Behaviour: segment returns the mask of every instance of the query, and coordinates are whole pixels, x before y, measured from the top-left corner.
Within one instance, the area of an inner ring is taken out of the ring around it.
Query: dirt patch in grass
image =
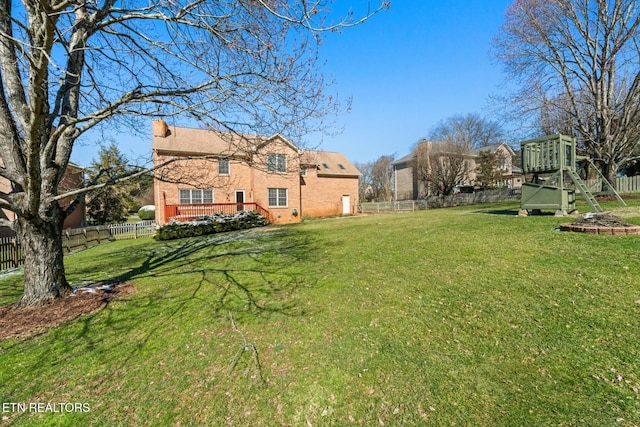
[[[605,227],[631,227],[634,225],[626,223],[623,219],[616,215],[609,213],[605,212],[603,213],[599,213],[585,214],[581,218],[577,220],[572,223],[574,225],[590,226]]]
[[[96,312],[114,300],[134,292],[134,287],[132,283],[118,283],[100,284],[81,288],[69,295],[44,306],[16,308],[16,304],[0,307],[0,340],[15,337],[30,337],[45,332],[52,327],[60,325],[83,315]]]

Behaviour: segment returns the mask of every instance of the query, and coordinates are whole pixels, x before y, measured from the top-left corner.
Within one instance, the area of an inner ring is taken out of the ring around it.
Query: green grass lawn
[[[613,426],[640,426],[640,236],[600,236],[556,231],[557,225],[570,220],[551,216],[517,217],[518,203],[510,203],[385,215],[311,221],[291,226],[273,226],[249,231],[165,242],[144,239],[110,243],[66,257],[67,276],[73,285],[116,278],[135,282],[136,292],[92,315],[87,315],[35,338],[0,341],[0,403],[76,402],[89,404],[89,413],[2,413],[0,424],[31,425],[316,425]],[[0,278],[0,304],[12,303],[21,295],[19,273]],[[626,220],[640,225],[640,199],[621,210]]]

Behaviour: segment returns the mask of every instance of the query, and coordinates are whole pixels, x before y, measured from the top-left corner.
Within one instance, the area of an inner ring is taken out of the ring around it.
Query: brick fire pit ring
[[[587,213],[580,219],[572,223],[561,224],[558,228],[562,231],[567,231],[580,232],[592,234],[617,235],[640,235],[640,226],[627,223],[621,218],[609,212],[601,212],[597,213]]]
[[[615,227],[583,225],[566,223],[560,225],[560,230],[565,231],[580,232],[592,234],[617,235],[640,235],[640,226],[613,226]]]

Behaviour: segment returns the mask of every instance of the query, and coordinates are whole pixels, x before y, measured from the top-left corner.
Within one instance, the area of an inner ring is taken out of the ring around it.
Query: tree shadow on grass
[[[315,275],[303,269],[321,250],[310,234],[298,232],[294,226],[268,230],[257,229],[153,244],[140,264],[122,273],[109,278],[110,282],[134,282],[144,279],[144,286],[135,294],[111,303],[96,314],[85,316],[75,320],[74,324],[52,330],[51,341],[64,342],[65,351],[51,352],[44,349],[38,363],[58,363],[60,358],[83,357],[86,352],[95,350],[106,354],[112,351],[122,356],[112,370],[121,371],[152,340],[157,340],[164,331],[173,329],[177,323],[185,328],[206,328],[210,316],[212,327],[218,327],[232,314],[234,318],[247,320],[274,315],[299,316],[308,314],[309,306],[298,301],[300,288],[315,286]],[[72,275],[89,277],[96,266],[75,268]],[[192,325],[184,321],[193,315],[200,319]]]
[[[74,381],[85,382],[85,390],[92,390],[87,399],[99,404],[101,395],[132,380],[133,372],[143,372],[149,368],[142,360],[176,356],[182,347],[181,340],[193,340],[194,346],[203,344],[201,334],[232,334],[225,339],[236,339],[238,334],[229,318],[238,322],[239,327],[274,318],[308,315],[311,307],[301,300],[301,289],[315,286],[318,275],[305,269],[315,268],[313,261],[325,250],[313,236],[294,227],[269,228],[133,246],[136,256],[123,245],[113,258],[140,260],[132,268],[109,276],[106,281],[117,283],[141,283],[136,292],[109,303],[98,312],[75,319],[72,323],[52,329],[45,335],[34,339],[4,342],[0,350],[6,363],[19,363],[28,375],[7,372],[4,381],[7,388],[3,399],[23,397],[23,393],[51,393],[47,387],[43,390],[39,379],[51,377],[51,366],[61,366],[61,373],[71,369],[74,373],[67,379],[50,379],[70,384]],[[93,263],[75,263],[68,269],[71,276],[77,278],[95,277],[97,272],[112,269],[116,261],[107,254]],[[230,348],[231,354],[243,354],[248,344],[238,339],[236,348]],[[90,365],[104,366],[100,369],[90,368],[87,376],[77,375]],[[20,356],[25,350],[31,355],[26,360]],[[68,393],[69,387],[64,386],[58,393]],[[146,251],[142,258],[139,251]]]

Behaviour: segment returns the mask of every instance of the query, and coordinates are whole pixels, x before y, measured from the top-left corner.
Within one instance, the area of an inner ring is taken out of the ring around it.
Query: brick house
[[[270,222],[277,223],[300,222],[303,216],[312,217],[355,214],[358,203],[358,178],[360,173],[341,153],[301,150],[278,134],[268,137],[246,136],[208,130],[171,126],[159,120],[152,123],[154,165],[157,167],[169,162],[155,171],[154,194],[157,223],[163,224],[171,220],[187,220],[197,216],[218,212],[231,213],[240,210],[257,210],[267,216]]]
[[[84,187],[84,169],[76,164],[69,163],[62,180],[58,186],[60,194],[70,190],[78,189]],[[63,225],[64,228],[75,228],[82,227],[86,224],[85,207],[84,201],[81,201],[76,207],[65,219]],[[13,190],[11,182],[5,178],[0,178],[0,193],[5,194],[10,194]],[[0,209],[0,217],[12,221],[16,219],[15,213],[6,209]],[[0,227],[0,237],[15,236],[15,232],[8,227]],[[75,195],[59,200],[60,206],[67,207],[75,199]]]
[[[500,143],[472,150],[465,156],[468,163],[469,171],[461,184],[465,186],[473,186],[477,176],[477,168],[479,164],[480,152],[483,151],[499,154],[503,160],[499,167],[503,173],[504,181],[496,184],[507,188],[514,189],[522,187],[522,176],[521,169],[514,164],[515,151],[506,143]],[[414,167],[416,159],[416,151],[413,152],[393,162],[394,190],[395,200],[416,200],[424,197],[428,195],[428,190],[423,182],[419,181]],[[438,141],[422,141],[418,144],[422,144],[429,150],[434,144],[438,144]]]

